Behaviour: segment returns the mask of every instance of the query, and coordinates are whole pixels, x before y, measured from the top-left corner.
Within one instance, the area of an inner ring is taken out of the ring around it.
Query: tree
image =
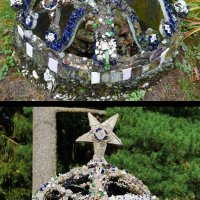
[[[1,107],[0,114],[0,128],[1,126],[0,135],[0,200],[26,200],[31,198],[32,172],[31,174],[32,162],[32,117],[30,108],[26,108],[12,107],[14,108],[6,107]]]
[[[200,199],[200,133],[200,125],[199,120],[191,120],[185,115],[174,117],[155,110],[153,112],[145,108],[124,107],[108,108],[105,112],[110,116],[118,112],[120,116],[115,132],[121,139],[123,143],[122,149],[115,154],[107,158],[109,162],[121,168],[125,168],[131,173],[142,180],[149,187],[150,191],[156,195],[161,199]]]

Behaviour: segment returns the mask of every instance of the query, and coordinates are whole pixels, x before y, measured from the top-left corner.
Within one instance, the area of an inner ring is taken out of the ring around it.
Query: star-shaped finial
[[[106,151],[107,143],[118,145],[122,145],[122,144],[121,140],[117,137],[113,131],[115,125],[119,116],[118,114],[115,115],[111,117],[107,120],[105,122],[101,123],[90,113],[88,113],[88,116],[91,129],[88,133],[83,134],[83,135],[76,139],[76,142],[93,142],[94,148],[94,154],[93,158],[88,164],[88,165],[98,163],[102,163],[107,164],[107,163],[104,157],[105,151]]]

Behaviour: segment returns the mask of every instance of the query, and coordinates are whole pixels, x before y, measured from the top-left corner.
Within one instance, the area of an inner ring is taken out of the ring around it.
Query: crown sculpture
[[[87,166],[85,165],[81,167],[76,167],[70,170],[68,173],[59,175],[58,177],[53,177],[49,182],[44,184],[32,197],[33,200],[101,200],[157,200],[156,196],[153,196],[145,185],[138,179],[124,170],[120,170],[115,166],[108,164],[104,157],[105,152],[107,144],[122,145],[121,140],[117,137],[113,131],[115,125],[119,115],[117,114],[113,116],[101,124],[91,113],[88,113],[91,130],[87,133],[79,137],[75,142],[92,142],[94,146],[94,155],[92,159],[88,162]]]
[[[147,4],[145,0],[73,0],[11,0],[11,6],[17,11],[17,27],[15,33],[16,45],[23,54],[20,57],[23,74],[36,83],[38,87],[47,88],[55,94],[55,98],[62,99],[61,94],[67,93],[72,94],[71,98],[78,94],[83,93],[82,98],[90,96],[98,97],[101,96],[110,89],[111,96],[116,90],[124,91],[130,89],[140,81],[149,78],[171,66],[173,59],[177,55],[177,50],[181,43],[180,24],[180,19],[188,15],[188,8],[184,0],[147,0]],[[133,5],[137,5],[139,11],[148,13],[148,9],[142,11],[142,4],[147,5],[149,1],[153,6],[152,10],[159,7],[161,18],[158,27],[150,28],[148,23],[138,17]],[[70,101],[70,96],[65,98]]]

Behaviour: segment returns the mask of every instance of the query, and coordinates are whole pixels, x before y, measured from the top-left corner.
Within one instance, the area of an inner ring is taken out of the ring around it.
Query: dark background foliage
[[[32,174],[32,108],[26,108],[12,107],[14,108],[6,107],[1,107],[0,110],[0,200],[17,200],[26,199],[26,200],[31,198]]]
[[[137,108],[131,107],[117,107],[115,108],[107,108],[106,116],[97,116],[99,121],[103,121],[112,115],[119,113],[120,117],[116,125],[115,132],[122,140],[123,146],[119,148],[111,145],[108,146],[106,159],[111,163],[122,169],[126,169],[144,182],[148,186],[151,191],[161,199],[200,199],[200,134],[200,122],[199,124],[200,110],[198,107],[151,107]],[[17,200],[19,199],[24,200],[31,199],[31,182],[32,136],[32,109],[15,107],[11,108],[5,107],[0,107],[0,199]],[[57,113],[57,155],[58,159],[57,168],[58,173],[64,173],[74,166],[86,164],[92,158],[93,152],[92,144],[82,143],[76,144],[74,142],[77,137],[90,130],[88,119],[86,113]]]

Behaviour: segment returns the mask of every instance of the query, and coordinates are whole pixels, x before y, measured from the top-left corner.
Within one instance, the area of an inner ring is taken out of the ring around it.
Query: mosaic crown
[[[188,8],[184,0],[177,0],[173,2],[169,0],[164,0],[150,1],[160,6],[163,18],[160,21],[160,25],[154,30],[142,21],[138,17],[133,5],[137,0],[128,1],[122,0],[22,0],[11,0],[10,4],[17,12],[17,17],[18,27],[16,33],[17,46],[26,52],[27,56],[37,67],[31,70],[32,75],[36,80],[40,77],[47,82],[46,87],[51,90],[55,88],[55,85],[62,85],[63,79],[74,79],[85,86],[91,84],[109,83],[113,84],[117,82],[124,84],[149,76],[154,72],[158,71],[168,63],[175,53],[180,40],[179,21],[188,14]]]

